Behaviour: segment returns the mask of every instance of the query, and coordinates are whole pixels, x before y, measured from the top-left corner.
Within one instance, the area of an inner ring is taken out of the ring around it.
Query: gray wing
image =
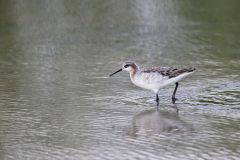
[[[148,73],[152,72],[156,72],[160,74],[165,77],[169,77],[169,79],[175,77],[176,77],[184,73],[188,72],[192,72],[196,70],[195,68],[188,68],[180,69],[172,67],[155,67],[148,69],[144,69],[143,72]]]

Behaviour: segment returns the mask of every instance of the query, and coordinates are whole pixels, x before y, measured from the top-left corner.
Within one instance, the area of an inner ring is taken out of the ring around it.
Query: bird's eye
[[[130,66],[127,64],[123,66],[125,67],[123,68],[128,68]]]

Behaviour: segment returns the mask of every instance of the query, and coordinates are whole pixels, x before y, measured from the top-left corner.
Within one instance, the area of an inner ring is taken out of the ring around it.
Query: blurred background
[[[0,0],[0,160],[53,159],[117,159],[218,159],[239,159],[240,151],[240,46],[240,0],[203,0],[199,1],[191,0],[120,0],[83,0],[79,1],[67,0]],[[129,75],[123,72],[108,79],[108,75],[120,67],[123,62],[129,60],[137,62],[141,66],[145,67],[158,66],[170,66],[181,67],[192,66],[197,68],[197,72],[180,83],[177,95],[178,100],[176,106],[171,105],[171,96],[174,86],[166,87],[160,91],[160,111],[155,110],[155,95],[151,92],[136,87],[130,82]]]

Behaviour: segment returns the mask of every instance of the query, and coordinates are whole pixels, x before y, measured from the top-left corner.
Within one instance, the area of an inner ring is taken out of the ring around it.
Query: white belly
[[[162,88],[168,85],[175,84],[177,82],[178,82],[183,79],[187,76],[193,73],[194,72],[187,72],[189,73],[184,73],[176,77],[168,79],[168,77],[165,77],[158,73],[148,73],[136,74],[133,79],[131,76],[131,80],[135,85],[145,89],[148,89],[154,91],[156,93]]]

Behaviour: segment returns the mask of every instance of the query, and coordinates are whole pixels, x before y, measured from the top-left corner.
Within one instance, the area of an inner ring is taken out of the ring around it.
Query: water
[[[236,0],[231,0],[226,3],[224,0],[202,1],[185,0],[181,1],[174,0],[164,1],[151,0],[119,1],[74,1],[52,0],[32,1],[28,0],[8,1],[0,0],[0,7],[0,110],[0,160],[53,159],[155,159],[240,159],[240,78],[239,74],[240,62],[240,2]],[[127,73],[121,73],[109,79],[108,75],[120,67],[121,63],[128,60],[133,60],[144,66],[193,66],[197,68],[197,72],[180,84],[177,94],[178,100],[176,106],[171,105],[171,96],[174,86],[170,86],[161,90],[160,95],[160,112],[155,111],[154,93],[140,89],[131,84]],[[178,113],[175,107],[179,109]]]

